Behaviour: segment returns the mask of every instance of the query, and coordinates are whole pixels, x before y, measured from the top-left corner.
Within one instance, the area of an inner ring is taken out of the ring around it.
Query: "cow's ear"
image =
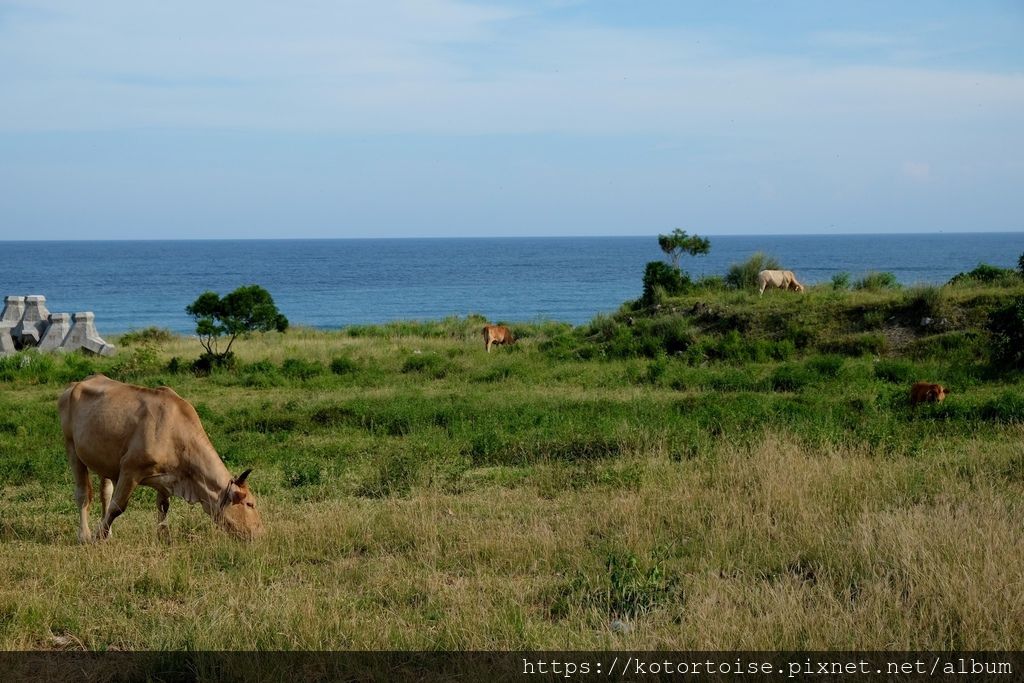
[[[252,467],[246,470],[233,480],[233,482],[236,486],[240,486],[244,485],[248,477],[252,471]]]
[[[230,504],[239,504],[246,498],[246,492],[237,486],[233,484],[229,486],[228,492],[228,496]]]

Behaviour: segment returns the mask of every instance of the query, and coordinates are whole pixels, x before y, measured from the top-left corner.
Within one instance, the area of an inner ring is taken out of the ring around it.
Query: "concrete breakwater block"
[[[19,349],[35,347],[42,351],[83,349],[96,354],[108,356],[116,353],[116,348],[102,339],[96,329],[93,312],[79,312],[72,315],[65,313],[52,314],[47,310],[45,297],[40,295],[24,296],[7,296],[0,320],[0,355],[12,353]]]
[[[54,350],[61,348],[71,329],[71,316],[67,313],[57,313],[49,315],[49,324],[45,331],[44,335],[38,344],[38,348],[45,351]]]
[[[16,349],[11,332],[13,325],[12,323],[5,321],[0,321],[0,356],[14,353]]]
[[[25,296],[25,307],[20,323],[12,330],[12,335],[22,347],[36,346],[42,337],[48,324],[49,314],[45,304],[46,298],[40,295]]]
[[[0,317],[0,321],[11,322],[15,324],[19,323],[24,314],[25,304],[25,296],[6,296],[4,302],[4,307]]]
[[[106,343],[99,335],[94,325],[94,312],[78,312],[73,314],[71,328],[64,341],[61,348],[68,350],[83,348],[99,355],[109,356],[115,354],[115,347]]]

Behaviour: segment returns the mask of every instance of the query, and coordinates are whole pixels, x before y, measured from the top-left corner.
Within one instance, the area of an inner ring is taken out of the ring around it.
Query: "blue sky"
[[[533,0],[520,2],[451,0],[246,2],[126,0],[0,2],[0,239],[94,239],[657,234],[679,227],[701,234],[960,231],[1024,231],[1024,1],[695,2]]]

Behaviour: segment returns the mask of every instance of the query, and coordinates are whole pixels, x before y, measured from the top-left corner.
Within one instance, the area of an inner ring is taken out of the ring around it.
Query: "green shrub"
[[[198,376],[206,376],[210,374],[215,370],[231,370],[236,367],[237,361],[233,351],[222,354],[204,353],[192,363],[191,369],[193,373]]]
[[[773,257],[757,251],[745,262],[731,265],[725,277],[726,284],[735,289],[758,289],[758,274],[763,270],[776,270],[781,269],[779,262]]]
[[[420,373],[436,379],[440,379],[448,375],[455,367],[452,361],[443,357],[436,353],[430,352],[424,353],[414,354],[408,357],[403,364],[401,370],[402,373]]]
[[[1019,283],[1018,273],[1013,270],[982,263],[971,271],[959,273],[949,280],[949,285],[976,284],[995,284],[1003,286],[1007,286]]]
[[[920,285],[912,288],[905,295],[903,305],[904,314],[911,318],[914,323],[920,323],[924,318],[939,319],[949,317],[951,310],[947,290],[941,286]]]
[[[899,288],[900,286],[894,274],[890,272],[869,272],[865,276],[853,283],[853,288],[857,290],[863,290],[874,291]]]
[[[813,357],[806,362],[809,369],[821,377],[832,378],[837,377],[845,364],[845,360],[843,356],[832,354],[826,354]]]
[[[288,358],[283,361],[281,368],[282,374],[287,377],[292,379],[307,380],[317,376],[324,372],[324,368],[321,363],[298,358]]]
[[[44,384],[61,379],[55,373],[56,365],[51,355],[39,353],[36,349],[29,349],[4,357],[0,357],[0,381],[12,381],[19,379],[34,384]]]
[[[299,457],[285,460],[282,465],[283,476],[285,483],[288,487],[295,488],[319,485],[325,480],[325,462],[316,459]]]
[[[358,365],[353,359],[348,356],[339,356],[332,359],[330,365],[330,369],[333,374],[340,375],[355,373],[358,369]]]
[[[885,351],[887,344],[885,335],[877,333],[862,333],[843,336],[833,339],[823,341],[819,343],[818,347],[822,352],[839,354],[847,356],[859,356],[867,354],[878,355]]]
[[[991,312],[986,326],[990,336],[990,353],[993,362],[997,367],[1019,369],[1024,368],[1024,296],[1015,298]]]
[[[651,306],[661,303],[665,297],[676,296],[686,293],[693,286],[689,276],[678,268],[661,261],[653,261],[646,264],[643,280],[643,292],[641,300],[644,305]]]
[[[409,454],[400,453],[380,457],[369,474],[358,486],[355,493],[358,497],[371,498],[404,497],[409,494],[418,476],[419,464],[417,460]]]
[[[908,384],[916,380],[917,371],[911,363],[904,361],[888,359],[884,359],[875,364],[874,369],[874,373],[877,378],[887,382],[899,384]]]
[[[791,320],[786,322],[784,334],[784,338],[792,342],[795,348],[802,349],[809,347],[813,344],[817,336],[817,332],[812,328],[802,324]]]
[[[146,374],[158,372],[161,368],[155,345],[149,342],[145,342],[136,347],[132,348],[126,353],[122,351],[114,365],[109,369],[109,373],[112,378],[122,381],[128,381],[135,380]]]
[[[1005,423],[1024,423],[1024,395],[1018,392],[1006,391],[997,398],[988,401],[982,405],[979,412],[981,418],[989,421]]]
[[[641,564],[635,554],[617,549],[607,551],[604,571],[597,577],[591,577],[581,571],[572,576],[549,597],[549,614],[555,619],[565,618],[581,610],[597,612],[603,620],[609,618],[636,619],[663,605],[683,602],[684,594],[679,576],[667,569],[660,560]]]
[[[637,335],[641,337],[640,347],[645,351],[644,355],[652,357],[661,353],[676,354],[684,352],[694,341],[694,336],[686,319],[680,316],[663,316],[658,318],[646,320],[636,326]]]
[[[64,356],[64,365],[63,370],[60,374],[60,380],[65,383],[73,381],[80,381],[97,372],[97,368],[93,359],[81,352],[77,351]]]
[[[696,282],[695,287],[700,290],[710,292],[724,290],[727,286],[727,281],[721,276],[713,275],[703,277]]]
[[[774,371],[770,379],[770,385],[774,391],[780,391],[793,392],[798,391],[813,382],[815,378],[811,371],[804,367],[797,364],[788,363],[780,366]]]
[[[850,272],[845,272],[836,273],[831,279],[831,285],[833,290],[841,291],[848,290],[851,285],[851,277]]]
[[[907,348],[908,355],[918,359],[937,356],[947,359],[954,355],[967,356],[972,356],[976,354],[981,346],[978,333],[973,331],[953,331],[924,337],[913,342]]]
[[[167,343],[173,340],[175,336],[169,329],[151,326],[140,330],[132,330],[120,336],[118,340],[122,346],[127,346],[146,343],[157,345]]]

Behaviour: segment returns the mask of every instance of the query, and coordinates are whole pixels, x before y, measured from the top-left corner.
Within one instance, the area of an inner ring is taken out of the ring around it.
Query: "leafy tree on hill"
[[[659,261],[653,261],[646,264],[643,280],[643,294],[641,302],[649,306],[659,303],[663,296],[673,296],[685,293],[693,284],[688,273],[680,269],[678,265],[681,254],[688,253],[695,256],[708,253],[710,249],[710,240],[694,235],[689,235],[681,229],[675,229],[671,234],[658,236],[658,245],[672,261],[672,265]]]
[[[211,291],[206,291],[184,310],[196,320],[196,331],[208,358],[215,363],[222,363],[229,357],[231,346],[238,336],[249,332],[277,330],[282,332],[288,328],[288,319],[279,312],[269,292],[258,285],[241,286],[223,297]],[[227,343],[222,352],[219,347],[221,337],[227,337]]]
[[[696,235],[687,235],[686,231],[677,228],[667,235],[659,234],[658,239],[659,246],[672,260],[672,264],[675,268],[679,269],[679,259],[684,252],[694,256],[706,254],[710,251],[710,242],[707,238],[703,238]]]

